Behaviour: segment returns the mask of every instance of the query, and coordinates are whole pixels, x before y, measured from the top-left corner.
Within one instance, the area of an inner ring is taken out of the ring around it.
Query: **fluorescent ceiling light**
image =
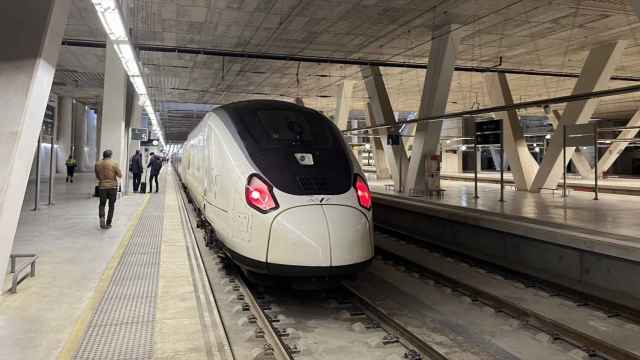
[[[97,11],[100,20],[107,34],[111,40],[128,40],[127,33],[121,17],[115,0],[92,0],[92,2]]]
[[[129,43],[127,42],[123,42],[119,43],[114,43],[115,49],[119,56],[125,70],[129,76],[141,76],[140,68],[139,67],[133,51]]]
[[[158,136],[163,146],[165,145],[164,139],[160,130],[157,118],[146,89],[136,57],[127,35],[127,31],[116,0],[91,0],[97,12],[99,18],[107,35],[112,42],[115,50],[139,97],[139,105],[143,106],[155,129],[159,132]]]
[[[139,96],[143,95],[146,96],[147,92],[146,88],[143,81],[142,77],[138,76],[131,76],[130,79],[132,83],[134,88]],[[148,96],[147,99],[148,101]]]

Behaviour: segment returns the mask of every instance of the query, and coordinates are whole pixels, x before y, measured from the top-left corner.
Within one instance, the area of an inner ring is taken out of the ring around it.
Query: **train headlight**
[[[273,193],[273,188],[268,182],[255,173],[249,176],[245,190],[245,196],[247,204],[261,213],[265,213],[277,209],[279,205]]]
[[[372,197],[371,192],[366,182],[360,175],[356,175],[355,180],[354,187],[356,191],[358,200],[360,206],[368,210],[370,210],[372,206]]]

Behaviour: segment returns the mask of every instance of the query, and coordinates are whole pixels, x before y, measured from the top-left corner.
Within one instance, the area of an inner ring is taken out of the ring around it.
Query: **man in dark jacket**
[[[156,190],[156,194],[159,190],[158,177],[160,171],[162,167],[162,162],[159,156],[158,156],[151,152],[151,157],[146,168],[150,168],[149,188],[149,192],[153,192],[153,182],[155,179]]]
[[[133,193],[138,192],[141,181],[143,171],[144,171],[141,151],[137,149],[135,153],[132,157],[130,161],[130,171],[133,176]]]

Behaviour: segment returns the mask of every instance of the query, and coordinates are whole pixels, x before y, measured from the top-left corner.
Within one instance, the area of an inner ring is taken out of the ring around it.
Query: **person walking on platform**
[[[133,193],[138,192],[142,178],[142,174],[144,170],[143,164],[142,157],[140,150],[136,150],[135,154],[131,157],[129,169],[133,176]]]
[[[70,182],[73,183],[73,179],[76,167],[77,167],[77,162],[75,159],[74,160],[72,155],[69,155],[69,156],[65,163],[67,171],[67,173],[66,182]]]
[[[118,178],[123,177],[120,169],[118,163],[111,159],[112,155],[112,151],[108,149],[103,152],[103,159],[95,163],[95,174],[98,181],[99,197],[100,197],[99,210],[100,228],[105,229],[110,229],[114,213],[118,189]],[[105,219],[105,206],[108,201],[109,205],[109,208],[106,220]]]
[[[156,190],[156,194],[159,190],[158,176],[162,166],[162,162],[159,156],[158,156],[151,152],[151,157],[147,166],[147,168],[150,168],[149,188],[149,192],[153,192],[153,182],[155,179]]]

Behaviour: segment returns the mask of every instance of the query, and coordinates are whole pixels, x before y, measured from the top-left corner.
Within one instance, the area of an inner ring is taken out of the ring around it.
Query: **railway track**
[[[207,249],[204,244],[202,231],[198,227],[196,212],[190,209],[185,212],[189,226],[194,235],[213,293],[224,293],[227,297],[217,295],[216,302],[223,317],[222,324],[234,359],[275,359],[280,360],[303,359],[349,359],[366,357],[370,359],[400,359],[411,360],[430,359],[439,360],[447,358],[390,316],[347,283],[329,292],[306,292],[301,296],[316,297],[317,301],[310,303],[305,301],[301,311],[286,311],[291,303],[298,300],[293,296],[263,289],[250,283],[220,249]],[[328,345],[336,339],[327,339],[323,348],[313,346],[313,342],[322,342],[323,338],[306,341],[298,336],[299,332],[287,325],[305,325],[314,322],[320,322],[338,336],[360,338],[353,343],[362,344],[351,354],[343,349],[332,349]],[[184,207],[188,208],[189,200],[179,188]]]
[[[196,237],[208,279],[223,318],[222,323],[235,359],[348,359],[365,358],[369,360],[385,359],[452,359],[461,358],[490,359],[541,358],[535,356],[515,357],[512,349],[505,349],[489,341],[478,346],[478,338],[452,326],[424,331],[412,325],[387,306],[386,302],[393,301],[394,295],[385,292],[382,279],[371,276],[343,282],[339,288],[329,291],[295,293],[277,288],[257,286],[246,280],[238,269],[221,250],[205,248],[202,230],[198,229],[195,212],[190,210],[188,223]],[[577,331],[550,317],[543,316],[531,310],[428,268],[386,248],[383,259],[374,262],[378,271],[383,263],[393,263],[392,268],[382,270],[389,274],[397,268],[428,284],[436,284],[436,288],[429,289],[421,283],[412,285],[417,291],[436,292],[440,289],[448,289],[446,305],[454,304],[456,297],[467,298],[472,304],[481,304],[481,308],[491,308],[495,314],[516,319],[523,327],[517,337],[526,338],[526,332],[533,329],[534,333],[547,334],[550,340],[542,342],[543,347],[550,347],[539,354],[565,354],[556,358],[581,359],[639,359],[637,354]],[[429,331],[436,333],[440,332],[461,341],[455,350],[442,346],[429,335]],[[452,264],[457,263],[439,253],[438,258]],[[371,292],[363,291],[365,283],[376,289]],[[559,349],[557,343],[566,343],[565,350]],[[501,277],[483,270],[482,274]],[[189,201],[183,196],[184,206]]]
[[[404,269],[450,289],[451,291],[492,308],[497,312],[503,313],[551,336],[552,341],[560,340],[573,345],[591,358],[640,360],[640,354],[636,348],[624,347],[626,335],[622,334],[623,330],[629,333],[636,332],[640,340],[640,329],[637,312],[606,301],[570,291],[563,287],[544,282],[480,262],[460,254],[424,243],[408,234],[398,232],[388,228],[378,228],[376,239],[378,253],[382,253],[386,259],[398,264]],[[512,297],[498,294],[495,282],[506,287],[513,285],[517,288],[510,291],[527,291],[543,295],[552,304],[555,298],[559,302],[571,302],[574,309],[586,319],[597,313],[603,318],[598,326],[605,329],[607,321],[615,320],[627,323],[628,332],[620,326],[619,342],[612,334],[608,340],[601,333],[611,333],[615,326],[611,326],[605,331],[589,331],[588,327],[582,327],[559,320],[525,303],[520,303]],[[465,269],[480,273],[473,279],[487,278],[487,282],[477,282],[473,284],[456,275]],[[481,285],[488,285],[490,281],[492,284],[485,289]],[[438,267],[438,263],[445,264]]]

